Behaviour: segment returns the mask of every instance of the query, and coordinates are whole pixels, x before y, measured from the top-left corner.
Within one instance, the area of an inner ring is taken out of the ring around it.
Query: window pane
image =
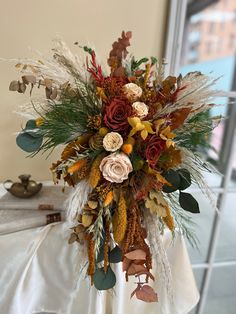
[[[220,267],[214,269],[212,276],[208,295],[206,307],[204,313],[209,314],[236,314],[236,288],[235,290],[236,282],[236,266]]]
[[[188,249],[190,256],[191,261],[193,264],[206,262],[207,254],[209,243],[211,232],[215,211],[210,204],[210,203],[206,197],[200,192],[201,193],[191,193],[198,202],[201,213],[199,214],[192,215],[193,220],[196,224],[195,228],[196,234],[197,237],[199,241],[198,248],[193,248],[190,244],[186,244],[188,245]]]
[[[236,193],[228,193],[227,198],[226,205],[226,209],[222,218],[221,230],[220,232],[219,241],[217,247],[216,257],[216,261],[225,261],[236,260],[236,232],[235,234],[236,226],[236,212],[235,208],[236,200]]]

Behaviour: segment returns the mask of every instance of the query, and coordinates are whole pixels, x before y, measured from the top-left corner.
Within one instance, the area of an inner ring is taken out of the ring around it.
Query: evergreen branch
[[[73,96],[69,95],[67,91],[62,94],[60,100],[56,102],[50,101],[47,108],[41,115],[44,121],[40,128],[40,132],[44,138],[44,142],[40,149],[41,150],[48,150],[60,144],[64,144],[76,138],[84,133],[89,132],[87,120],[89,116],[93,116],[99,114],[101,111],[101,103],[96,94],[92,86],[85,82],[78,81],[78,88]]]

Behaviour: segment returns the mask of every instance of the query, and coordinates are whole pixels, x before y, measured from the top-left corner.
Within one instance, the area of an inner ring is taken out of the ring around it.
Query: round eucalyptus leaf
[[[42,137],[42,135],[39,131],[38,129],[24,129],[23,132],[35,138]]]
[[[26,124],[25,129],[29,130],[30,129],[35,129],[37,127],[36,124],[35,120],[31,119],[32,120],[28,120]]]
[[[16,141],[17,145],[23,150],[29,153],[30,153],[34,152],[38,150],[42,144],[43,138],[42,136],[38,137],[34,137],[29,134],[30,133],[22,132],[17,136]]]
[[[180,176],[178,172],[174,170],[170,169],[162,174],[165,179],[171,184],[171,186],[165,185],[163,187],[163,192],[167,193],[171,193],[179,189],[180,181]]]
[[[180,176],[180,181],[179,190],[184,190],[188,188],[191,184],[191,177],[190,172],[186,169],[179,169],[178,172]]]
[[[122,253],[121,249],[117,246],[109,252],[109,262],[112,263],[118,263],[122,261]]]
[[[93,277],[94,284],[97,290],[107,290],[113,288],[116,283],[116,278],[115,274],[112,270],[110,266],[109,265],[106,273],[103,268],[98,268],[96,269],[94,274]]]

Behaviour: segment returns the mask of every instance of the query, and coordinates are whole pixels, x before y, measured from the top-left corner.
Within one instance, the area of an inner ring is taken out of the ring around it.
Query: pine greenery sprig
[[[179,146],[184,147],[191,150],[195,152],[200,148],[210,148],[209,134],[211,133],[213,129],[217,126],[221,119],[221,117],[214,117],[211,119],[209,115],[209,111],[205,111],[207,112],[202,112],[195,116],[187,122],[182,125],[180,129],[177,130],[176,135],[175,141],[177,142]]]
[[[101,103],[92,87],[88,84],[80,81],[78,84],[78,88],[73,96],[66,92],[65,91],[60,100],[56,102],[50,101],[47,109],[42,115],[43,121],[44,121],[40,128],[40,132],[44,139],[44,141],[40,149],[45,151],[53,148],[60,144],[64,144],[74,139],[82,134],[90,131],[88,128],[88,117],[96,115],[101,112]]]

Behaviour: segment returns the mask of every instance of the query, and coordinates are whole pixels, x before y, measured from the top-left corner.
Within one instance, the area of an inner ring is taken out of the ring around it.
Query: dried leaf
[[[132,275],[140,274],[145,273],[145,275],[147,271],[145,266],[143,265],[139,265],[132,263],[129,267],[127,271],[127,273],[129,276]]]
[[[52,86],[53,81],[51,79],[45,78],[44,81],[44,85],[48,88],[50,89]]]
[[[56,100],[57,94],[57,89],[55,86],[52,90],[50,97],[50,99],[54,100],[55,98]]]
[[[18,93],[19,92],[20,93],[24,93],[26,89],[26,85],[23,83],[19,83]]]
[[[10,91],[18,91],[20,83],[18,83],[20,82],[15,80],[11,82],[9,88]]]
[[[45,93],[47,98],[50,99],[52,92],[52,88],[45,87],[47,88],[45,88]]]
[[[68,241],[69,244],[71,244],[75,242],[76,240],[77,242],[77,235],[74,233],[73,232],[70,236],[69,240]]]
[[[80,225],[78,225],[74,228],[73,229],[76,234],[78,234],[84,232],[85,228],[84,230],[84,226]]]
[[[124,257],[122,265],[123,271],[127,271],[127,270],[131,264],[133,262],[131,260],[125,257]]]
[[[35,83],[36,85],[36,77],[32,75],[24,75],[23,77],[22,75],[22,80],[24,84],[28,85],[30,83],[34,85]]]
[[[21,63],[17,63],[15,66],[17,68],[19,68],[23,65]]]
[[[140,249],[136,249],[138,250],[135,250],[125,254],[125,258],[126,257],[131,260],[145,260],[146,258],[146,252]]]
[[[158,298],[157,294],[153,289],[153,288],[148,285],[143,285],[141,288],[136,291],[136,297],[141,300],[145,302],[158,302]]]

